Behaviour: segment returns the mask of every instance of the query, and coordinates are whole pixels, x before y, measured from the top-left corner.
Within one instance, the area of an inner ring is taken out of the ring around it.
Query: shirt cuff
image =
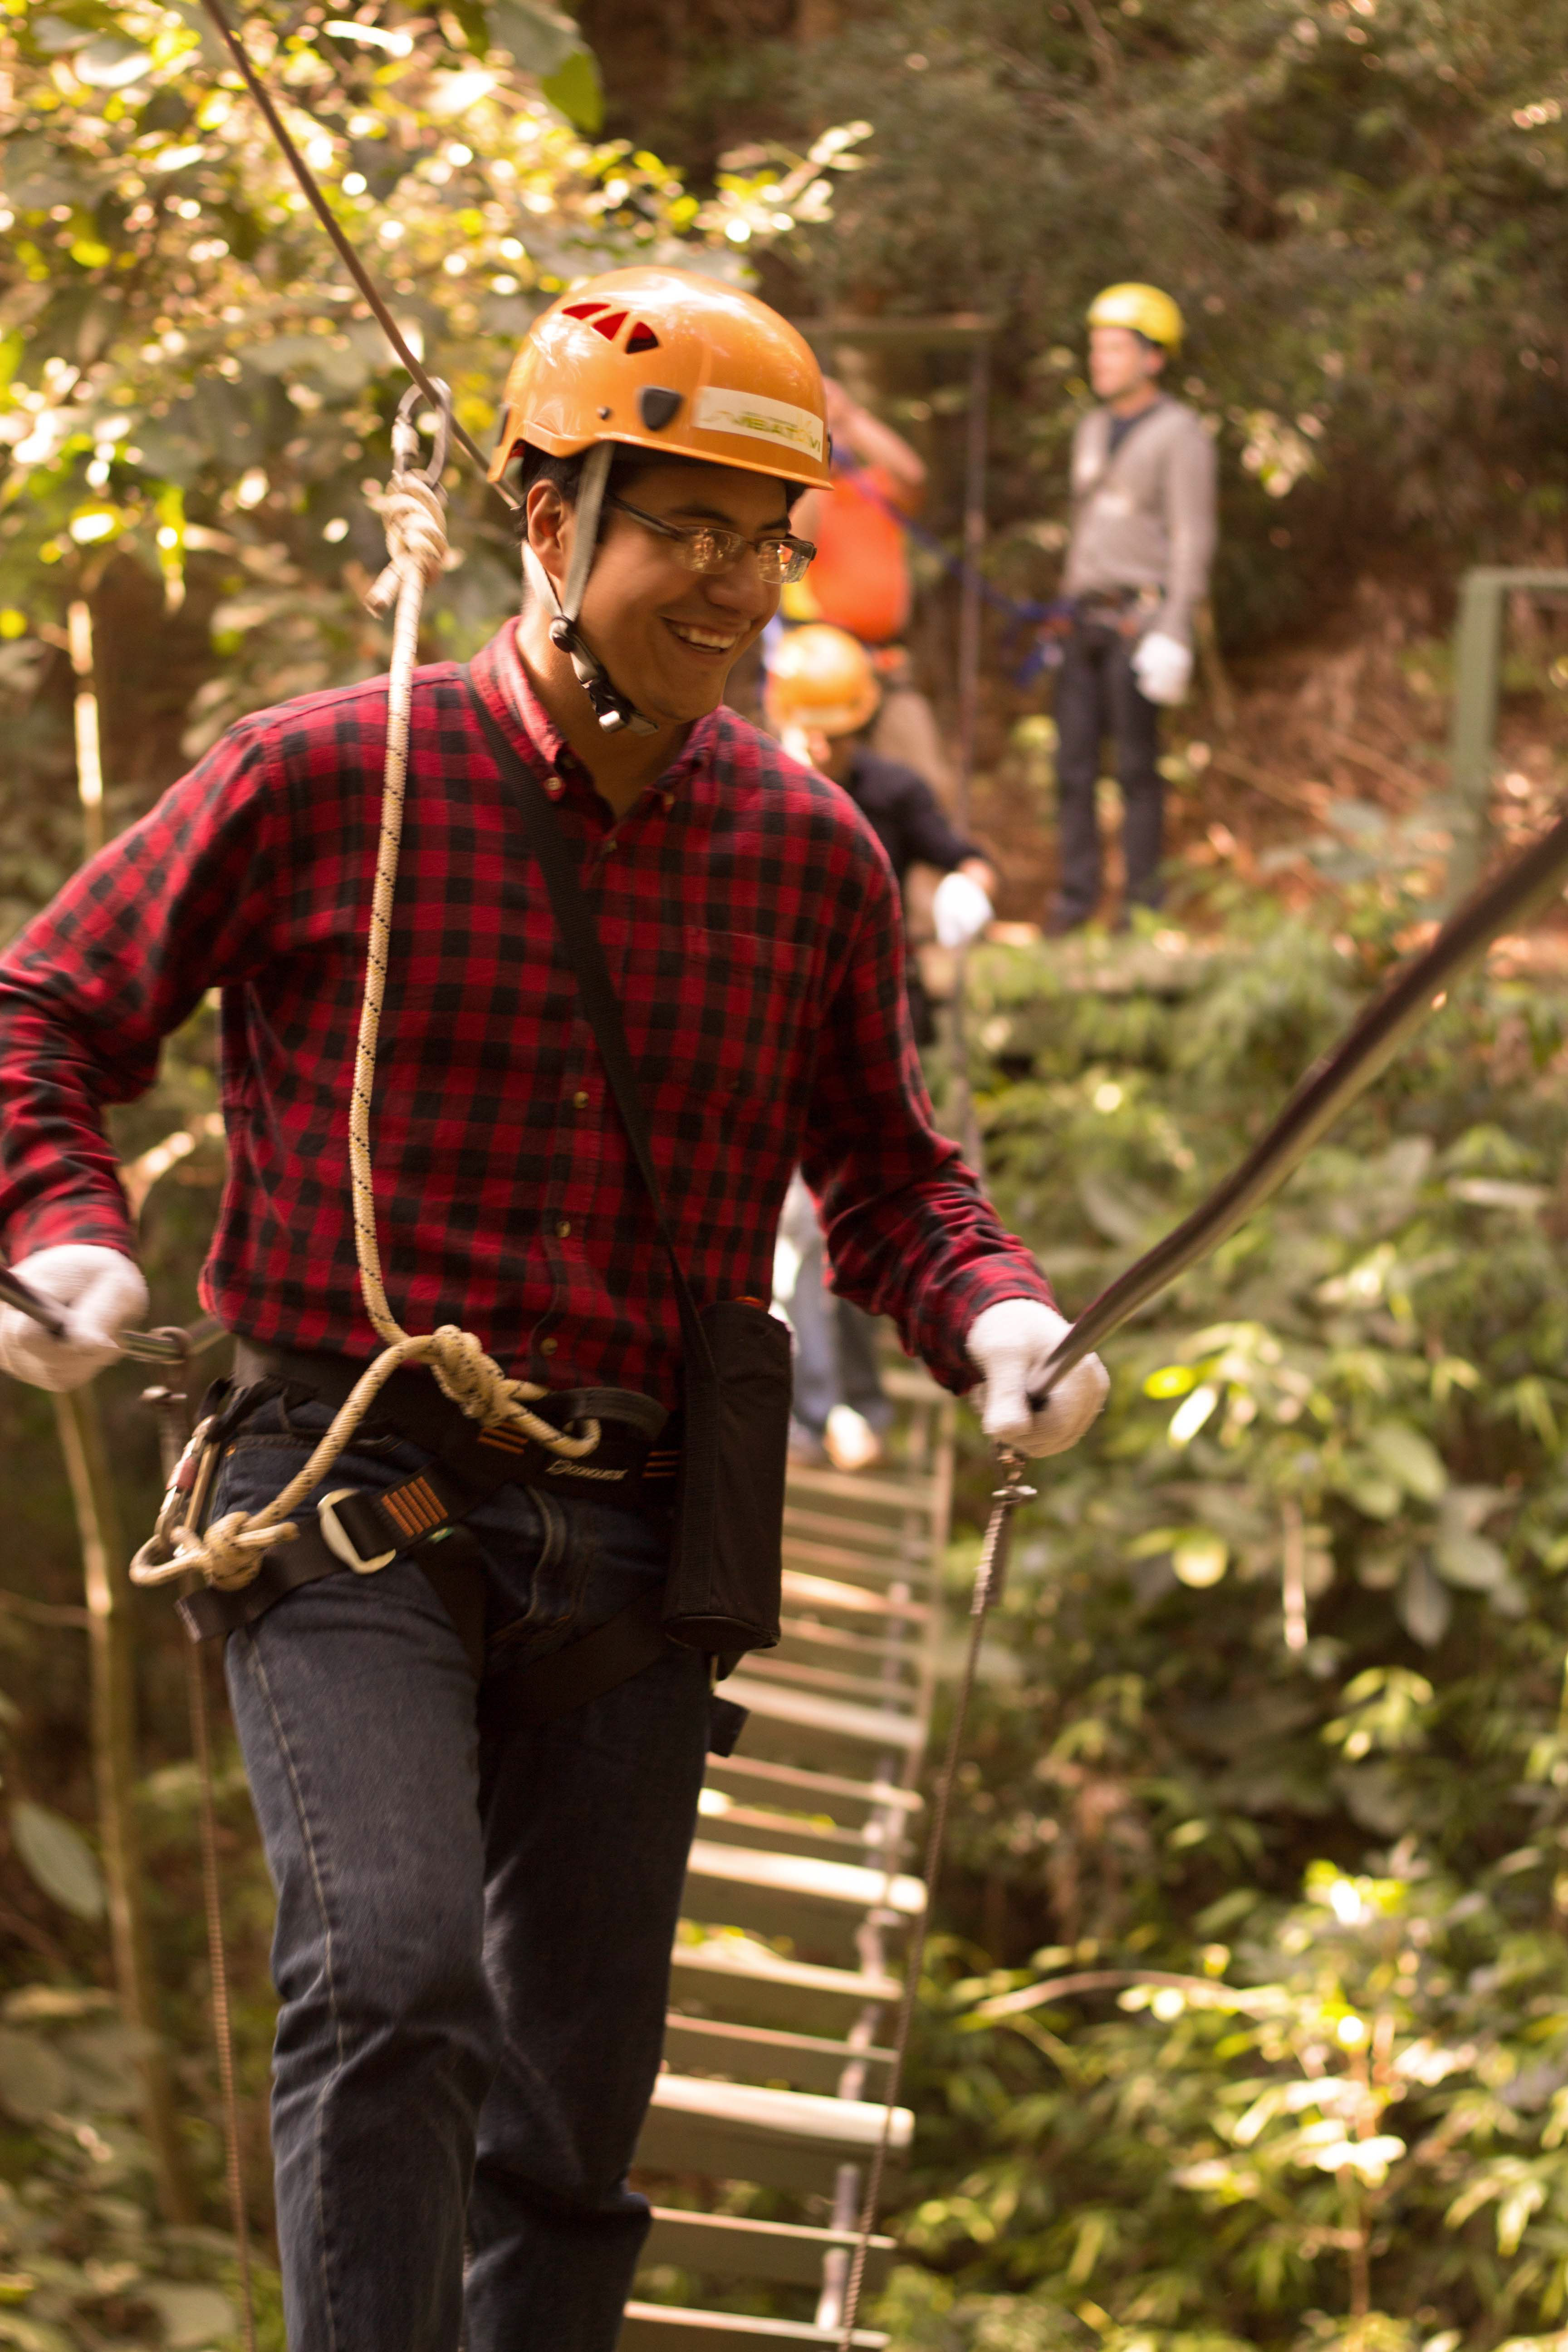
[[[960,1395],[966,1392],[982,1376],[965,1347],[966,1336],[980,1314],[992,1306],[1012,1298],[1027,1297],[1060,1312],[1050,1286],[1022,1243],[1013,1242],[1008,1249],[980,1257],[945,1283],[919,1337],[917,1351],[939,1384]]]
[[[5,1261],[12,1265],[45,1249],[68,1244],[90,1244],[111,1248],[133,1260],[137,1255],[133,1229],[123,1199],[117,1202],[98,1196],[47,1202],[16,1213],[6,1226]]]

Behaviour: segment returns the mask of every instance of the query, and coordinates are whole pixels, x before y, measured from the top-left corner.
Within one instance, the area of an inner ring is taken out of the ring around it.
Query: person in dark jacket
[[[846,790],[882,845],[901,895],[911,866],[923,863],[942,874],[931,908],[939,944],[952,950],[966,946],[991,920],[997,877],[982,852],[954,830],[929,782],[912,768],[871,752],[864,737],[876,717],[881,691],[869,656],[856,637],[828,625],[812,625],[785,636],[770,668],[766,696],[768,717],[787,748]],[[849,1470],[868,1467],[880,1458],[881,1436],[892,1415],[876,1365],[876,1318],[826,1291],[823,1238],[811,1196],[797,1172],[781,1222],[774,1287],[795,1333],[794,1458]],[[935,1024],[916,962],[906,951],[906,990],[916,1043],[932,1043]]]

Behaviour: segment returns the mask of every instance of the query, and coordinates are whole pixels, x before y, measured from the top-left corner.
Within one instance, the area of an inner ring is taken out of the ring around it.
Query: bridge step
[[[883,1780],[870,1781],[809,1770],[742,1754],[727,1758],[710,1757],[707,1776],[708,1787],[796,1812],[828,1816],[844,1824],[863,1823],[872,1812],[886,1810],[901,1813],[910,1821],[923,1810],[923,1798],[917,1792]]]
[[[786,1959],[764,1944],[745,1937],[720,1936],[697,1944],[678,1943],[672,1956],[672,1984],[676,2000],[734,2021],[777,2026],[807,2033],[847,2034],[866,2006],[896,2004],[901,1993],[898,1980],[888,1974],[831,1968]]]
[[[841,2163],[868,2164],[881,2134],[885,2110],[880,2104],[668,2074],[659,2075],[636,2157],[637,2169],[670,2173],[700,2173],[710,2178],[831,2195]],[[889,2164],[908,2148],[914,2126],[911,2111],[900,2107],[893,2109]]]
[[[821,2329],[813,2325],[633,2302],[627,2305],[617,2352],[799,2352],[799,2347],[820,2347],[831,2352],[842,2343],[841,2330]],[[856,2352],[884,2352],[890,2340],[884,2333],[857,2327],[851,2340]]]
[[[826,1861],[865,1863],[868,1851],[867,1832],[874,1823],[858,1830],[829,1827],[823,1823],[774,1811],[735,1804],[723,1791],[703,1790],[700,1825],[702,1839],[722,1844],[765,1846],[775,1853],[815,1856]],[[881,1860],[880,1849],[873,1849],[877,1862]]]
[[[845,1761],[864,1763],[868,1748],[875,1754],[918,1755],[924,1745],[925,1727],[918,1717],[886,1707],[874,1707],[783,1688],[744,1673],[731,1675],[723,1685],[725,1696],[748,1710],[751,1717],[744,1733],[747,1755],[818,1766]]]
[[[851,2252],[857,2242],[851,2232],[655,2207],[646,2258],[649,2265],[664,2263],[695,2271],[790,2284],[817,2284],[821,2279],[825,2256],[835,2252]],[[867,2289],[875,2292],[885,2280],[895,2242],[888,2237],[875,2236],[868,2242],[866,2273]]]
[[[889,1925],[905,1925],[924,1910],[923,1883],[904,1874],[841,1862],[725,1844],[701,1838],[692,1842],[682,1903],[683,1915],[702,1924],[718,1924],[767,1935],[792,1935],[798,1943],[829,1946],[853,1958],[855,1931],[872,1909],[889,1916]]]
[[[858,2063],[868,2069],[867,2089],[879,2093],[894,2053],[881,2045],[859,2050],[844,2041],[672,2013],[667,2021],[666,2059],[678,2073],[705,2072],[835,2095],[846,2068]]]

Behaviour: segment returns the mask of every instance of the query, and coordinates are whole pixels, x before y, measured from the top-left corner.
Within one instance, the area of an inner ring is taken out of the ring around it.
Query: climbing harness
[[[362,1300],[384,1349],[359,1379],[304,1465],[279,1495],[252,1513],[230,1512],[203,1531],[202,1516],[216,1468],[215,1419],[198,1426],[177,1467],[153,1534],[136,1554],[130,1570],[133,1582],[151,1587],[179,1580],[194,1570],[226,1591],[252,1582],[270,1549],[298,1538],[299,1526],[289,1515],[329,1474],[393,1374],[410,1363],[428,1366],[445,1395],[487,1431],[507,1430],[568,1461],[591,1454],[600,1442],[600,1423],[590,1417],[578,1435],[561,1430],[528,1408],[550,1391],[508,1376],[474,1335],[449,1324],[422,1337],[407,1334],[393,1316],[384,1285],[376,1227],[370,1130],[377,1045],[389,963],[391,926],[405,810],[412,686],[424,593],[448,562],[440,478],[446,456],[451,394],[440,379],[432,380],[438,418],[435,456],[423,472],[412,469],[418,440],[411,411],[424,394],[417,385],[404,395],[393,430],[394,472],[378,505],[387,531],[389,561],[370,598],[382,609],[395,596],[383,797],[363,1000],[351,1096],[349,1148],[353,1227]]]

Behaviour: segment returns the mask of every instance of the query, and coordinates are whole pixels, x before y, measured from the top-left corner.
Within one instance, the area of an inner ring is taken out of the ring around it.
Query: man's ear
[[[564,578],[569,564],[573,520],[572,510],[553,483],[540,481],[531,485],[525,500],[526,541],[552,579]]]

